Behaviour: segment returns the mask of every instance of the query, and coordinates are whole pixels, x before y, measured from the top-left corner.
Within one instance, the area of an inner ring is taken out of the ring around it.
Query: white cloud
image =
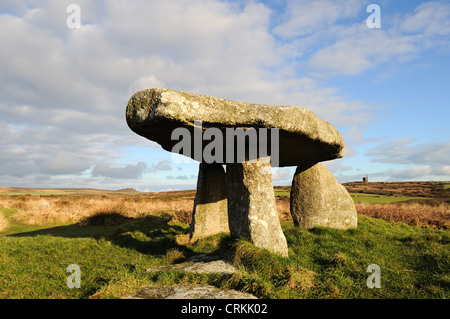
[[[78,156],[70,152],[65,152],[57,151],[49,154],[45,154],[41,164],[39,171],[41,173],[51,175],[62,175],[75,174],[80,173],[90,168],[92,163],[90,162],[84,154]]]
[[[367,1],[356,0],[342,1],[320,0],[311,1],[311,0],[292,0],[288,2],[286,11],[289,16],[288,20],[274,28],[274,33],[280,36],[289,38],[308,35],[324,30],[335,24],[340,20],[353,17],[360,13]]]
[[[417,179],[430,174],[432,172],[432,168],[430,166],[426,165],[424,166],[418,166],[407,169],[397,170],[389,170],[388,175],[397,179]]]
[[[342,165],[342,160],[333,160],[331,161],[327,161],[322,163],[324,166],[334,174],[340,172],[348,171],[352,168],[343,164]]]
[[[167,160],[164,160],[159,162],[155,165],[156,164],[152,164],[151,171],[165,171],[172,170],[171,163],[171,162]]]
[[[390,169],[386,171],[380,172],[372,175],[375,176],[387,176],[389,180],[398,180],[402,181],[413,180],[436,180],[436,177],[441,180],[447,180],[450,175],[450,166],[446,165],[442,166],[434,166],[424,165],[422,166],[415,166],[407,168],[401,169]]]
[[[433,170],[433,174],[438,175],[446,175],[450,176],[450,165],[443,165],[439,167],[438,167]]]
[[[365,10],[367,2],[361,1],[354,3],[348,2],[348,6],[336,2],[332,5],[328,5],[326,1],[319,1],[312,3],[303,1],[295,3],[302,15],[309,15],[304,19],[297,19],[294,14],[287,24],[281,26],[287,35],[298,36],[290,44],[290,50],[297,50],[305,54],[306,63],[310,70],[311,74],[318,76],[334,76],[347,75],[354,76],[368,70],[372,70],[383,64],[402,63],[409,61],[417,57],[420,53],[433,48],[448,49],[450,29],[450,4],[442,2],[429,2],[421,4],[410,14],[406,13],[400,14],[393,23],[390,17],[385,17],[382,9],[382,18],[390,22],[383,23],[381,29],[369,29],[364,21],[368,14]],[[301,10],[312,6],[319,7],[320,5],[324,7],[320,10]],[[346,17],[353,17],[353,19],[344,24],[339,21]],[[295,33],[293,25],[299,25],[299,32]],[[325,6],[330,10],[324,10]]]
[[[165,177],[170,180],[194,180],[194,182],[197,178],[197,176],[195,175],[179,175],[175,176],[169,175]]]
[[[2,45],[0,52],[0,126],[3,132],[1,146],[9,154],[0,158],[1,172],[12,172],[16,175],[80,173],[87,168],[96,166],[95,173],[116,174],[118,168],[113,163],[115,157],[124,156],[118,146],[146,143],[129,131],[125,121],[124,112],[128,99],[134,91],[150,87],[161,86],[252,102],[309,106],[327,119],[340,123],[362,120],[360,115],[347,116],[345,112],[358,110],[363,104],[356,102],[348,102],[338,97],[336,89],[322,89],[310,78],[295,78],[290,70],[290,62],[286,60],[269,29],[271,10],[261,3],[248,2],[242,5],[218,1],[128,1],[110,1],[101,4],[90,1],[80,1],[82,25],[81,29],[69,29],[66,25],[66,8],[70,1],[26,1],[2,2],[2,8],[6,14],[0,14],[0,41]],[[21,144],[22,159],[10,152]],[[69,160],[63,163],[70,153],[79,154],[72,159],[79,159],[82,164]],[[15,163],[19,163],[14,171],[9,168]],[[112,163],[107,168],[100,163]]]
[[[289,181],[292,179],[292,175],[289,169],[287,168],[279,168],[275,170],[274,170],[272,174],[272,180],[275,181]]]
[[[142,90],[150,88],[163,88],[165,87],[165,83],[157,79],[156,76],[152,75],[144,75],[138,79],[131,84],[130,83],[129,92],[130,96],[132,95],[136,92]]]
[[[19,161],[12,162],[14,161],[9,161],[0,166],[0,173],[3,177],[7,176],[11,177],[24,177],[30,174],[35,173],[37,168],[35,162],[31,160],[19,160]]]
[[[409,138],[407,139],[400,139],[384,143],[375,148],[371,148],[367,150],[366,154],[372,157],[374,162],[387,163],[424,165],[434,166],[432,167],[447,165],[450,161],[450,142],[434,142],[418,144],[414,143],[417,139]]]
[[[417,34],[444,33],[422,23],[426,12],[438,13],[439,5],[419,6],[400,28],[369,33],[364,24],[342,24],[350,19],[358,19],[358,11],[366,16],[364,2],[353,0],[340,3],[328,0],[288,2],[286,15],[277,27],[270,29],[274,12],[266,5],[252,1],[244,2],[227,2],[215,0],[125,1],[114,0],[103,2],[80,0],[82,28],[69,30],[66,25],[68,0],[28,1],[7,1],[0,4],[0,124],[0,175],[18,183],[20,178],[34,177],[36,181],[71,173],[81,174],[94,167],[93,174],[85,182],[90,183],[102,176],[140,176],[145,169],[138,163],[121,166],[114,160],[129,156],[124,146],[154,144],[132,133],[126,125],[124,111],[129,98],[135,91],[158,86],[256,103],[294,105],[309,108],[321,118],[337,126],[353,127],[370,122],[372,109],[362,101],[350,100],[340,95],[339,88],[323,87],[319,81],[303,73],[305,67],[309,67],[313,76],[315,72],[354,75],[390,60],[402,58],[421,49]],[[160,163],[147,164],[146,170],[153,170]],[[440,13],[438,20],[447,28]],[[275,177],[282,177],[285,171],[279,171]]]
[[[363,140],[362,135],[361,128],[356,125],[352,125],[350,129],[343,134],[345,145],[345,156],[347,157],[352,156],[357,154],[357,151],[355,150],[355,146],[359,144]]]
[[[332,75],[356,75],[362,72],[373,68],[383,63],[404,60],[416,53],[421,49],[419,43],[419,37],[412,35],[402,35],[391,29],[380,29],[376,30],[367,28],[363,22],[349,27],[342,38],[338,37],[334,43],[324,47],[313,53],[308,62],[309,67],[323,74]]]
[[[113,167],[109,164],[105,163],[100,163],[96,165],[92,171],[92,176],[94,177],[101,176],[110,178],[123,179],[137,179],[141,178],[143,173],[147,168],[147,164],[143,162],[140,162],[134,165],[130,164],[120,167]]]
[[[442,1],[443,2],[428,2],[420,4],[414,11],[413,13],[408,15],[401,25],[401,29],[408,32],[420,32],[426,35],[437,35],[442,36],[450,34],[450,4]]]

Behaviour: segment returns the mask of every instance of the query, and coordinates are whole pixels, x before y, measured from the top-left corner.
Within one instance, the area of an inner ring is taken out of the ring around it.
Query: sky
[[[324,163],[340,182],[360,181],[367,173],[370,181],[450,181],[450,1],[296,0],[257,1],[237,0],[100,1],[86,0],[0,0],[0,186],[51,188],[89,188],[112,189],[133,188],[140,191],[163,191],[196,188],[198,163],[192,160],[180,161],[154,143],[132,132],[126,124],[125,111],[129,98],[138,90],[159,87],[260,104],[301,106],[308,109],[337,128],[344,136],[346,153],[344,158]],[[290,185],[296,167],[272,168],[274,185]],[[77,11],[68,10],[71,3],[79,8],[79,27],[75,27]],[[366,10],[370,4],[378,4],[379,11]],[[380,21],[379,29],[369,22]]]

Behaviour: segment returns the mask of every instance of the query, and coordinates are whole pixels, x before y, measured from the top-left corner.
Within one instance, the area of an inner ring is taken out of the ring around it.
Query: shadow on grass
[[[82,238],[105,239],[118,246],[135,250],[141,253],[151,255],[164,255],[169,249],[176,248],[182,251],[186,256],[192,254],[192,251],[183,246],[178,245],[175,241],[175,236],[186,233],[189,226],[176,221],[174,221],[171,216],[161,215],[149,215],[144,217],[124,219],[120,222],[105,225],[98,222],[99,217],[97,215],[95,223],[83,221],[82,223],[54,227],[7,235],[10,237],[22,237],[49,236],[69,238]]]

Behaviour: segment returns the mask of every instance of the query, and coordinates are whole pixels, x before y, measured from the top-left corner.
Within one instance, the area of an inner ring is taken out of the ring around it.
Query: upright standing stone
[[[275,204],[275,199],[272,182],[272,177],[270,169],[270,161],[265,161],[260,158],[253,163],[249,161],[241,163],[227,164],[228,204],[228,208],[229,224],[231,236],[236,238],[243,237],[248,239],[257,246],[266,249],[284,256],[288,256],[287,242],[282,231]]]
[[[353,200],[345,188],[335,178],[329,170],[325,168],[321,163],[313,165],[298,166],[294,175],[290,195],[291,213],[295,225],[307,229],[319,226],[341,229],[357,228],[357,214]]]
[[[200,163],[197,184],[197,190],[194,202],[193,216],[190,228],[191,241],[195,241],[200,238],[216,234],[222,232],[229,232],[227,205],[227,188],[225,172],[221,164],[212,164]]]

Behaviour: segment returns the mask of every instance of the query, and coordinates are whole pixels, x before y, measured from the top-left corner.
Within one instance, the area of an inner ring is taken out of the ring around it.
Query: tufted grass
[[[283,258],[259,249],[244,241],[238,242],[236,256],[245,271],[234,276],[231,281],[232,285],[263,298],[306,298],[311,299],[336,298],[340,299],[381,298],[403,299],[408,298],[450,298],[450,253],[449,249],[450,237],[448,232],[428,230],[420,228],[359,215],[359,229],[345,231],[319,227],[311,230],[298,229],[289,223],[284,222],[284,231],[289,245],[289,258]],[[378,264],[381,269],[381,288],[367,288],[367,278],[372,273],[367,273],[367,267],[371,264]]]

